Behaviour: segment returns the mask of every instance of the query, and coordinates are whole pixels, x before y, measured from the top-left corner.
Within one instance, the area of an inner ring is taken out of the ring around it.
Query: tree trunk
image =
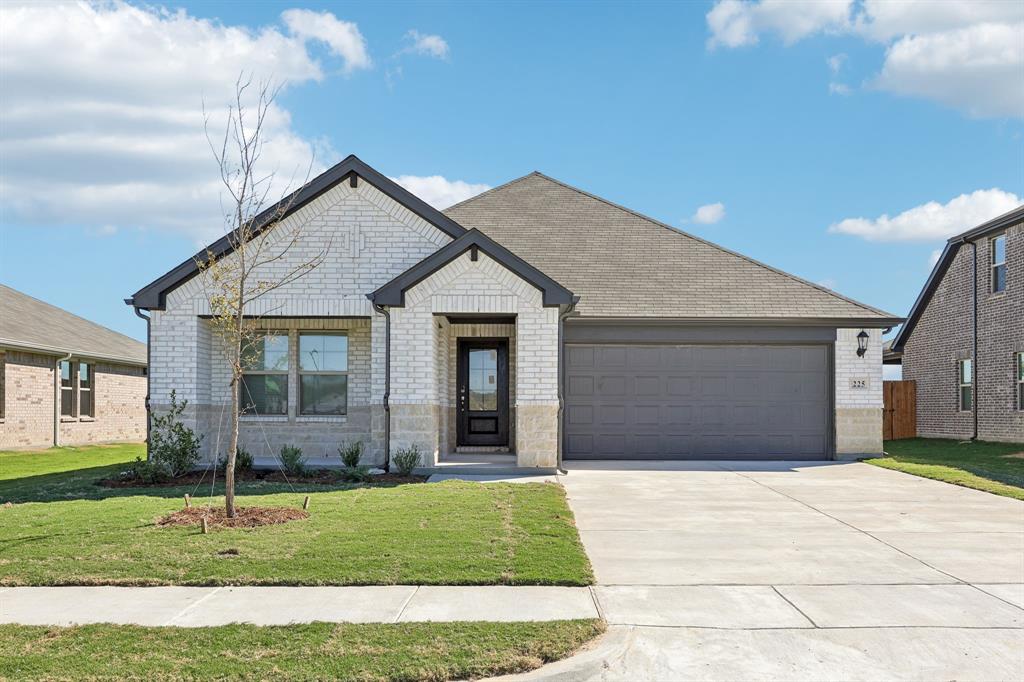
[[[231,384],[232,397],[231,402],[232,415],[231,424],[231,433],[229,449],[226,460],[225,481],[225,505],[227,518],[234,518],[236,514],[234,495],[235,471],[236,455],[238,446],[239,428],[239,386],[237,378],[233,378]]]

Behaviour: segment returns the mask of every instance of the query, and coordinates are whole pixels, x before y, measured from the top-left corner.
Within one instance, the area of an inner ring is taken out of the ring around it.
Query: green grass
[[[1024,443],[964,442],[953,440],[916,438],[885,442],[886,457],[865,460],[873,465],[980,490],[1024,501]]]
[[[360,625],[318,623],[280,627],[234,625],[211,628],[162,628],[133,626],[93,625],[68,628],[0,625],[0,679],[210,679],[293,680],[332,679],[357,680],[440,680],[474,678],[528,671],[552,660],[566,657],[604,629],[599,620],[524,623],[428,623]]]
[[[300,506],[305,495],[311,495],[310,519],[256,529],[218,529],[204,536],[194,527],[159,528],[153,521],[182,507],[185,492],[197,495],[196,504],[222,505],[219,487],[209,499],[210,487],[131,488],[111,489],[95,485],[95,480],[116,474],[141,451],[124,446],[69,449],[39,453],[0,453],[0,503],[11,501],[13,506],[0,506],[0,585],[251,585],[494,584],[587,585],[594,579],[561,487],[553,484],[480,484],[456,481],[379,487],[304,485],[291,489],[287,484],[248,482],[237,485],[239,505]]]

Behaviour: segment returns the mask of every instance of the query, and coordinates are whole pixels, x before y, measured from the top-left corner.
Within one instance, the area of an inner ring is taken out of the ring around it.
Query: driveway
[[[602,680],[908,679],[971,680],[1024,679],[1024,503],[859,463],[712,462],[577,462],[562,479],[597,578],[596,602],[610,626],[608,634],[591,650],[526,676],[531,679]]]

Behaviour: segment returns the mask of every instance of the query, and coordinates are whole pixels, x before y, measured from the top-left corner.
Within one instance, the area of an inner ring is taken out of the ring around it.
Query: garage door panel
[[[644,458],[648,459],[727,458],[820,458],[828,454],[829,395],[828,350],[826,345],[810,346],[695,345],[683,346],[590,346],[571,344],[566,349],[586,348],[586,352],[567,352],[567,385],[566,456],[570,458]]]

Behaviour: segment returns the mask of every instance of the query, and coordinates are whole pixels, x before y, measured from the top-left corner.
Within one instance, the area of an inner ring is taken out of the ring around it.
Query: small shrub
[[[339,447],[338,451],[344,466],[350,469],[355,468],[359,466],[363,451],[363,445],[362,441],[356,441],[343,448]]]
[[[236,451],[235,468],[235,473],[252,471],[254,464],[254,459],[252,454],[244,448],[239,447]],[[227,468],[227,456],[225,455],[218,460],[218,468],[224,472]]]
[[[393,461],[397,470],[401,475],[406,476],[410,475],[414,468],[418,466],[420,461],[420,452],[415,444],[410,447],[398,450],[393,457]]]
[[[154,470],[159,469],[171,477],[178,477],[192,470],[199,461],[202,436],[198,436],[181,422],[180,417],[188,404],[187,400],[177,401],[176,392],[171,390],[171,407],[165,414],[153,414],[148,459]]]
[[[302,453],[302,449],[296,446],[285,445],[281,448],[279,456],[284,473],[293,476],[303,476],[306,471],[306,460]]]
[[[122,478],[149,484],[162,483],[169,481],[172,477],[169,471],[161,462],[154,460],[144,460],[140,457],[137,457],[128,470],[122,473]]]
[[[373,480],[374,476],[370,472],[370,467],[364,466],[347,467],[340,472],[340,479],[346,482],[359,483],[364,483]]]

